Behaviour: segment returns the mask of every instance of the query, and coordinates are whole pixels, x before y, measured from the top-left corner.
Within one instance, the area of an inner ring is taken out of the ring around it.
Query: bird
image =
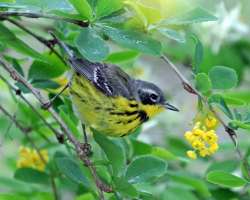
[[[174,111],[179,111],[176,107],[167,102],[161,89],[153,83],[146,81],[133,78],[124,71],[119,66],[109,63],[93,62],[78,56],[76,52],[53,34],[52,35],[56,42],[63,50],[66,55],[67,62],[73,70],[73,73],[68,86],[73,106],[83,124],[88,127],[95,130],[99,133],[109,136],[116,137],[121,137],[126,136],[132,133],[145,122],[152,118],[159,113],[167,109]]]

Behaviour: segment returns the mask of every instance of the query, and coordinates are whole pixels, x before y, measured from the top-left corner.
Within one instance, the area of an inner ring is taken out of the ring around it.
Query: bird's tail
[[[74,53],[65,43],[58,39],[56,35],[54,33],[50,32],[50,33],[54,39],[57,44],[64,50],[64,52],[67,56],[66,58],[67,62],[71,68],[75,70],[75,71],[91,80],[92,75],[93,73],[94,67],[93,67],[95,64],[83,58],[77,58]]]
[[[74,53],[73,52],[65,43],[58,39],[56,35],[51,31],[49,33],[51,34],[55,41],[64,51],[68,57],[69,60],[71,60],[75,59]]]

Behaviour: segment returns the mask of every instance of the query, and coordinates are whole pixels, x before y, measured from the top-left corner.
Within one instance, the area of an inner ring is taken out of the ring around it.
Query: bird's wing
[[[89,80],[99,89],[105,94],[109,96],[121,96],[125,97],[129,99],[133,99],[133,96],[131,90],[131,85],[132,79],[121,69],[117,66],[109,64],[95,63],[89,61],[84,59],[69,59],[69,61],[72,67],[76,72],[85,77]]]
[[[129,99],[134,99],[133,92],[131,88],[133,80],[123,71],[117,66],[108,64],[97,63],[91,62],[85,59],[80,59],[75,56],[73,51],[63,42],[58,39],[53,33],[51,33],[54,38],[62,49],[63,49],[67,56],[67,60],[71,66],[76,72],[85,77],[89,80],[99,89],[105,94],[109,96],[121,96],[125,97]]]

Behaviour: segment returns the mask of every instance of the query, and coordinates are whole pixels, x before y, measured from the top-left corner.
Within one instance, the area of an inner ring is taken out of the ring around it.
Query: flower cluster
[[[47,150],[40,150],[39,153],[34,149],[29,149],[31,148],[21,146],[19,149],[19,158],[17,162],[17,166],[18,168],[22,168],[27,167],[39,170],[40,171],[44,171],[49,159]]]
[[[213,117],[209,116],[204,119],[205,120],[199,121],[197,121],[192,131],[186,131],[185,136],[186,140],[190,143],[193,149],[194,150],[191,150],[187,151],[187,156],[192,159],[196,159],[197,158],[197,154],[199,154],[199,156],[204,157],[209,156],[213,154],[217,151],[219,147],[217,141],[218,143],[218,137],[216,134],[214,129],[215,129],[217,125],[217,120]]]

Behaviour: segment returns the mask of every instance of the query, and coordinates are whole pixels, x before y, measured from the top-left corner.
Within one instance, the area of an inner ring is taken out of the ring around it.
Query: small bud
[[[217,122],[216,118],[212,117],[209,117],[205,119],[205,124],[208,129],[212,129],[216,127],[217,123]]]
[[[194,160],[197,159],[197,155],[196,155],[195,151],[190,150],[186,152],[186,153],[189,158]]]

